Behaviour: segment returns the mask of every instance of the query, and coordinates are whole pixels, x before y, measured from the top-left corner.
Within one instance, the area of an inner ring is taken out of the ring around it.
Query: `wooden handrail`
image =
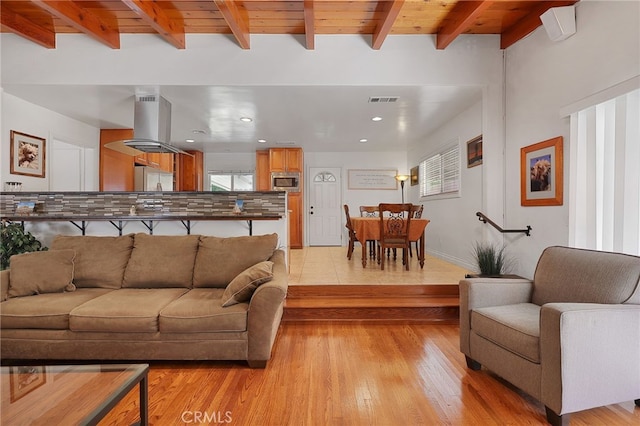
[[[480,212],[475,212],[478,219],[484,223],[488,223],[500,232],[503,233],[523,233],[527,236],[530,236],[530,231],[531,233],[532,227],[527,225],[526,229],[520,229],[518,230],[514,229],[510,229],[506,230],[502,228],[494,222],[487,217],[487,216]]]

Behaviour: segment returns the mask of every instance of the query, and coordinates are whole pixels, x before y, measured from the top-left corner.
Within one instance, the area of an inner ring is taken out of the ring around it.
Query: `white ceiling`
[[[408,145],[422,141],[438,127],[482,98],[482,90],[478,87],[440,86],[163,86],[154,88],[172,104],[172,144],[184,149],[197,149],[207,152],[252,152],[258,149],[281,146],[300,146],[307,152],[349,152],[406,150]],[[24,85],[4,85],[4,91],[25,100],[99,128],[132,128],[134,104],[136,91],[149,91],[149,87],[122,86]],[[399,97],[395,103],[369,103],[368,98],[385,96]],[[249,123],[241,122],[240,117],[250,117],[254,120]],[[384,119],[379,122],[371,121],[375,115]],[[196,143],[186,143],[185,139],[195,139]],[[257,139],[265,139],[268,143],[260,144]],[[369,139],[365,144],[358,141],[363,138]]]

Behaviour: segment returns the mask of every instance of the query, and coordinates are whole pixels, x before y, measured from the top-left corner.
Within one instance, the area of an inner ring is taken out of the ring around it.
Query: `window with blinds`
[[[442,151],[429,157],[421,162],[419,166],[420,182],[420,197],[426,197],[444,194],[451,195],[458,195],[460,188],[460,153],[459,144],[455,143]]]
[[[570,244],[578,247],[640,255],[640,157],[640,120],[640,90],[635,90],[604,102],[593,105],[571,114],[570,199]]]

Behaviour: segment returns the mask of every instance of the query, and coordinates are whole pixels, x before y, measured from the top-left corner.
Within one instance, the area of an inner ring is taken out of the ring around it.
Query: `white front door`
[[[323,168],[313,167],[309,169],[308,181],[309,183],[309,207],[307,211],[309,239],[309,246],[340,246],[342,243],[342,228],[343,226],[341,200],[341,168]]]

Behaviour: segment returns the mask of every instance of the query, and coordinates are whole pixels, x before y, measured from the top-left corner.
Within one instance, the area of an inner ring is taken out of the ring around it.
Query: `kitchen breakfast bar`
[[[136,223],[139,229],[152,235],[159,222],[172,224],[163,230],[174,235],[181,229],[189,235],[195,223],[211,224],[221,222],[225,225],[216,227],[199,225],[202,234],[231,236],[254,234],[254,221],[271,222],[270,226],[262,226],[260,231],[264,233],[277,232],[281,238],[283,245],[287,245],[285,235],[288,229],[284,223],[287,216],[286,191],[233,191],[228,192],[4,192],[0,192],[0,219],[30,224],[35,233],[69,233],[56,228],[55,223],[67,222],[83,235],[87,233],[89,223],[97,235],[110,234],[107,227],[97,225],[106,223],[121,236],[125,229],[136,232]]]

